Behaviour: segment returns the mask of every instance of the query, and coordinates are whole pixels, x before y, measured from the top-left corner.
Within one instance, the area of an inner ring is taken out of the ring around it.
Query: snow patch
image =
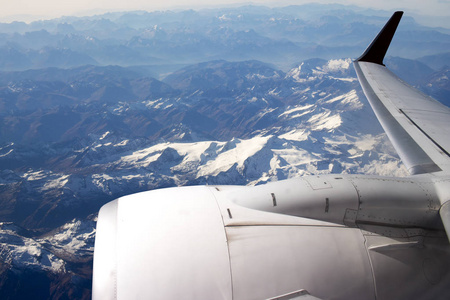
[[[278,137],[278,138],[287,140],[296,141],[304,141],[308,139],[308,134],[305,129],[295,129],[279,136]]]
[[[65,272],[65,264],[63,260],[57,257],[52,253],[44,248],[40,243],[33,239],[24,237],[18,235],[10,224],[6,223],[0,223],[0,258],[3,262],[11,265],[16,268],[25,269],[29,268],[34,269],[51,271],[55,273]]]
[[[220,173],[228,171],[232,166],[237,165],[237,170],[242,170],[244,166],[245,161],[250,157],[254,155],[264,147],[268,141],[272,136],[258,136],[251,139],[245,140],[235,139],[233,145],[235,147],[227,151],[220,153],[215,160],[209,160],[206,164],[199,167],[197,178],[198,177],[209,175],[216,176]]]
[[[100,140],[102,140],[106,138],[110,133],[109,131],[105,132],[100,138]]]
[[[292,119],[293,118],[297,118],[311,112],[313,110],[308,111],[305,110],[307,110],[314,107],[313,103],[309,105],[301,106],[296,106],[295,108],[287,110],[278,116],[279,118],[284,116],[288,116]],[[297,114],[292,116],[292,114],[300,111],[305,111],[307,112],[303,112],[299,114]],[[290,114],[291,116],[289,116]]]
[[[361,103],[357,94],[356,90],[351,90],[351,91],[345,94],[338,96],[327,101],[324,103],[330,104],[339,101],[343,104],[352,106],[354,108],[360,108],[362,107],[362,103]]]
[[[317,158],[313,156],[307,151],[303,149],[300,149],[292,148],[290,149],[279,149],[281,150],[276,149],[272,150],[274,154],[278,156],[284,160],[287,164],[287,166],[297,166],[303,164],[307,164],[317,160]]]
[[[304,65],[303,61],[297,68],[294,68],[289,71],[287,75],[287,77],[291,77],[292,78],[297,82],[302,82],[306,81],[305,79],[301,78],[301,74],[302,66]]]
[[[63,251],[67,253],[75,254],[80,251],[94,251],[94,240],[96,231],[94,225],[89,222],[84,223],[80,220],[75,219],[71,222],[66,224],[59,228],[58,232],[52,236],[42,239],[42,241],[48,242],[52,245],[58,245],[58,249]]]
[[[57,178],[52,180],[49,180],[41,189],[42,191],[54,189],[58,189],[63,187],[68,183],[70,175],[61,175]]]
[[[124,140],[114,145],[114,147],[117,147],[126,146],[129,142],[128,138],[127,140]]]
[[[136,151],[129,155],[122,157],[119,162],[120,165],[133,165],[137,168],[143,168],[148,167],[149,164],[157,160],[160,155],[164,149],[168,147],[169,143],[163,143],[151,147]]]
[[[23,178],[28,181],[35,181],[40,180],[45,178],[52,173],[48,172],[44,172],[43,170],[38,170],[40,171],[30,171],[26,173],[23,174],[22,177]]]
[[[339,81],[352,82],[357,81],[357,78],[352,77],[344,78],[339,78],[330,76],[330,79],[339,80]]]
[[[3,154],[0,154],[0,158],[3,157],[4,157],[10,154],[14,151],[14,149],[10,149],[7,153]]]
[[[315,115],[311,117],[308,121],[311,125],[311,130],[315,131],[326,130],[330,130],[334,129],[338,127],[342,124],[342,120],[339,114],[331,115],[331,111],[326,111]]]

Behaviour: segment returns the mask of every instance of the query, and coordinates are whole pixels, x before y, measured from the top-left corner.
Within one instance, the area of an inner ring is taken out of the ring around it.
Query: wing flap
[[[442,111],[431,111],[408,109],[402,109],[402,111],[410,121],[420,129],[431,140],[436,144],[442,152],[442,154],[450,157],[450,153],[445,149],[450,149],[450,139],[448,138],[450,135],[450,131],[448,127],[450,118],[450,112],[444,110],[448,110],[446,106]]]

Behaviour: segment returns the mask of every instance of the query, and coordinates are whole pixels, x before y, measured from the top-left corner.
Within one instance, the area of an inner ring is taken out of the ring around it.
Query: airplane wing
[[[415,89],[400,79],[384,66],[383,60],[402,16],[403,12],[396,12],[360,58],[354,62],[355,69],[364,92],[370,103],[378,119],[411,175],[441,172],[448,174],[450,170],[450,108]]]

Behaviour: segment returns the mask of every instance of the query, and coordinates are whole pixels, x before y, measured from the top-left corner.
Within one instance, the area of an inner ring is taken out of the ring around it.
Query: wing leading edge
[[[354,64],[361,86],[377,117],[411,175],[420,174],[442,172],[446,174],[450,173],[450,108],[427,96],[405,83],[384,66],[383,60],[402,16],[403,12],[396,12],[360,58],[356,60]]]

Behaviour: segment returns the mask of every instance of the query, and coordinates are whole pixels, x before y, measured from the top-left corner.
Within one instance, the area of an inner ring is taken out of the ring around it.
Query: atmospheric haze
[[[136,0],[121,1],[119,0],[84,0],[74,1],[44,0],[40,1],[26,0],[9,1],[3,0],[1,2],[0,22],[24,21],[28,22],[43,19],[47,19],[65,16],[81,16],[97,14],[108,12],[140,10],[145,10],[149,11],[173,9],[196,9],[232,5],[234,6],[251,4],[258,5],[275,6],[298,5],[310,3],[328,4],[333,3],[345,5],[356,5],[364,8],[388,10],[402,10],[408,12],[409,15],[415,15],[419,21],[428,25],[450,28],[450,22],[448,17],[450,10],[450,0],[432,0],[428,1],[414,0],[398,0],[394,1],[386,0],[371,2],[360,0],[318,0],[314,1],[306,0],[301,0],[297,1],[291,0],[276,1],[270,0],[255,0],[251,1],[237,0],[221,0],[212,2],[205,0],[191,0],[187,1],[177,0],[156,1]]]

